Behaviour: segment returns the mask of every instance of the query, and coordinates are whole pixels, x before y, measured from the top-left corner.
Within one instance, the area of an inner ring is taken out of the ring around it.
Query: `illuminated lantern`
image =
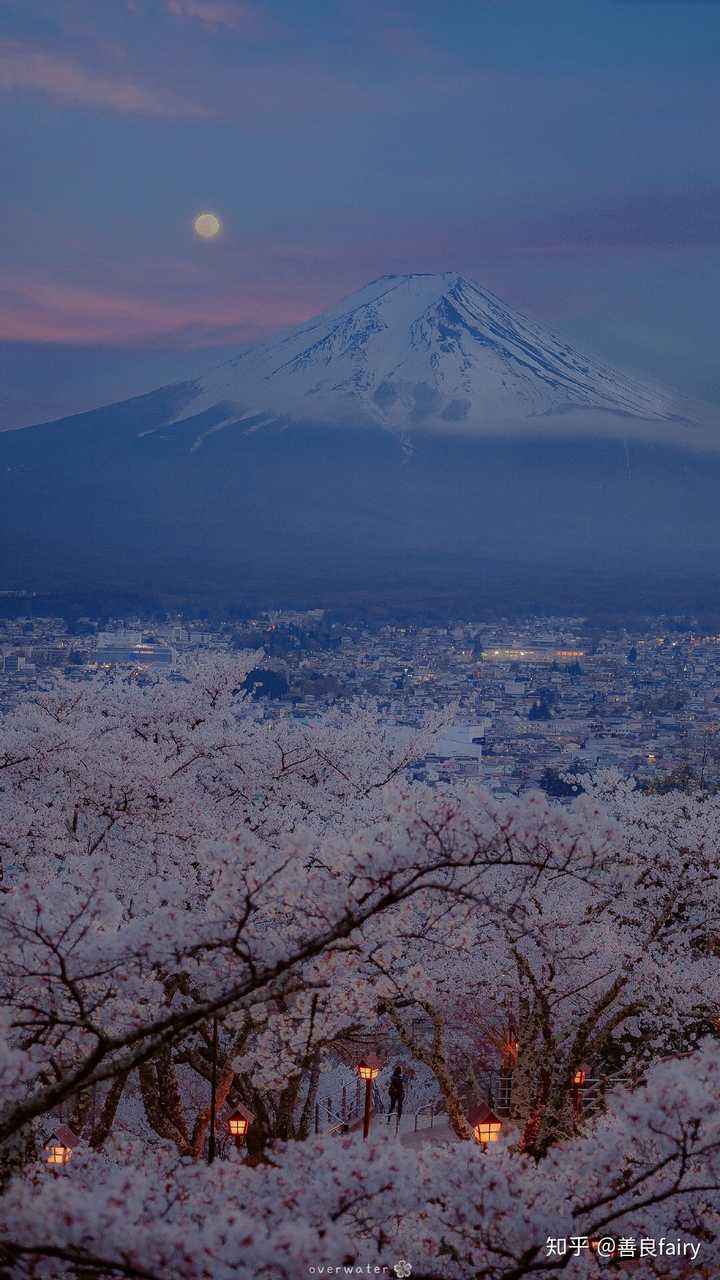
[[[57,1166],[62,1165],[68,1165],[71,1156],[79,1141],[78,1135],[66,1124],[59,1124],[57,1129],[53,1129],[45,1145],[47,1164]]]
[[[241,1104],[231,1114],[228,1118],[227,1123],[228,1133],[235,1141],[238,1150],[241,1148],[253,1118],[252,1114],[245,1108]]]
[[[74,1147],[78,1145],[80,1139],[67,1125],[61,1124],[51,1133],[45,1148],[47,1155],[47,1164],[55,1166],[63,1166],[68,1164],[71,1158]]]
[[[494,1112],[485,1104],[481,1104],[471,1110],[467,1118],[476,1140],[485,1148],[490,1144],[498,1141],[502,1130],[502,1122]]]
[[[228,1120],[228,1127],[230,1135],[234,1137],[244,1137],[249,1127],[249,1122],[244,1116],[234,1113]]]
[[[65,1165],[69,1162],[72,1152],[72,1148],[60,1143],[53,1143],[47,1148],[48,1154],[47,1159],[47,1163],[53,1165]]]
[[[367,1057],[359,1062],[358,1067],[358,1073],[361,1079],[367,1082],[372,1082],[378,1075],[383,1066],[377,1057],[368,1054]]]
[[[359,1076],[365,1083],[365,1101],[363,1125],[363,1140],[368,1139],[372,1106],[372,1097],[373,1083],[382,1068],[382,1064],[379,1058],[370,1054],[359,1062],[357,1068]]]
[[[582,1067],[575,1070],[572,1077],[573,1107],[574,1112],[577,1118],[581,1115],[583,1106],[583,1090],[587,1080],[587,1071]]]

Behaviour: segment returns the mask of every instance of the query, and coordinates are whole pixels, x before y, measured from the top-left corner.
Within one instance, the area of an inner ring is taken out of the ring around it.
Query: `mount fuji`
[[[128,401],[45,425],[0,434],[0,496],[4,533],[0,555],[0,586],[68,590],[123,589],[164,595],[301,602],[382,597],[524,600],[535,608],[592,594],[601,568],[607,592],[618,577],[647,583],[673,574],[686,584],[720,548],[720,524],[716,512],[720,464],[717,437],[701,410],[666,389],[646,385],[581,354],[460,275],[384,276],[323,314],[195,378]]]
[[[642,424],[673,424],[685,420],[688,409],[666,392],[637,383],[582,355],[458,274],[387,276],[370,284],[328,312],[222,365],[196,384],[183,418],[224,410],[226,423],[270,421],[280,416],[297,422],[380,426],[399,432],[423,430],[489,434],[541,429],[543,418],[555,433],[565,434],[581,421],[615,434],[647,433]]]

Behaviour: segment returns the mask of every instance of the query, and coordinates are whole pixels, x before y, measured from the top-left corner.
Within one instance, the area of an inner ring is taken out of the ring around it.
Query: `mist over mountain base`
[[[183,600],[295,606],[393,603],[399,608],[527,609],[601,608],[717,610],[720,606],[720,530],[717,519],[720,456],[666,445],[598,439],[476,438],[420,434],[402,436],[385,430],[273,425],[254,431],[245,421],[207,434],[196,448],[200,419],[157,428],[173,407],[159,394],[39,428],[7,434],[0,439],[2,523],[0,586],[47,592],[115,592]]]

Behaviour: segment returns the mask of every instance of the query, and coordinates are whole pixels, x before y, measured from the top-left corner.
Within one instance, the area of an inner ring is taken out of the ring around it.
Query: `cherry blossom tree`
[[[401,739],[372,703],[334,711],[307,725],[249,703],[240,688],[257,655],[191,665],[181,681],[104,678],[79,691],[61,680],[17,709],[4,724],[0,744],[4,878],[0,907],[0,1150],[7,1264],[19,1274],[221,1276],[247,1264],[248,1274],[297,1275],[323,1258],[385,1266],[416,1253],[415,1275],[515,1278],[556,1267],[542,1252],[545,1237],[611,1231],[687,1230],[710,1247],[717,1209],[716,1130],[707,1114],[717,1083],[711,1047],[693,1053],[718,1018],[718,803],[712,796],[642,796],[610,774],[583,780],[584,795],[566,807],[536,793],[500,802],[473,785],[433,789],[407,782],[405,767],[426,750],[438,720]],[[356,1042],[395,1045],[433,1075],[457,1141],[434,1153],[312,1137],[312,1115],[320,1078]],[[466,1117],[485,1089],[484,1074],[513,1039],[513,1109],[500,1150],[480,1152]],[[248,1164],[225,1158],[207,1170],[202,1161],[209,1129],[215,1022],[217,1029],[217,1103],[221,1112],[241,1102],[252,1111]],[[580,1122],[570,1092],[574,1070],[586,1063],[621,1066],[636,1087]],[[65,1170],[47,1168],[42,1143],[61,1110],[82,1141]],[[117,1125],[137,1102],[143,1122]]]
[[[720,1153],[720,1071],[713,1043],[692,1057],[652,1068],[645,1088],[615,1095],[611,1114],[589,1136],[564,1142],[539,1163],[501,1142],[486,1152],[470,1143],[412,1150],[382,1139],[367,1146],[357,1138],[311,1140],[278,1147],[271,1162],[251,1169],[234,1158],[208,1166],[179,1158],[171,1145],[149,1152],[116,1142],[102,1155],[75,1151],[69,1165],[55,1169],[39,1163],[13,1183],[0,1202],[0,1224],[5,1264],[16,1276],[119,1275],[154,1280],[268,1276],[278,1280],[321,1274],[394,1274],[395,1263],[404,1258],[423,1280],[520,1280],[524,1277],[601,1274],[589,1244],[593,1240],[632,1242],[638,1256],[641,1240],[654,1245],[655,1253],[636,1260],[632,1272],[643,1280],[715,1277],[719,1265]],[[660,1241],[686,1252],[656,1252]]]
[[[720,1003],[719,971],[714,940],[720,935],[717,858],[720,804],[711,798],[645,797],[613,779],[600,779],[593,795],[590,779],[584,781],[588,792],[569,809],[549,805],[543,797],[530,794],[514,815],[497,815],[511,842],[526,843],[531,830],[537,859],[564,851],[561,875],[549,861],[531,884],[506,867],[496,869],[491,890],[494,912],[469,917],[465,936],[448,933],[429,950],[423,929],[409,930],[403,951],[407,963],[423,954],[429,989],[421,997],[404,989],[402,964],[392,970],[397,993],[384,1007],[408,1051],[433,1069],[457,1135],[470,1137],[464,1117],[468,1095],[479,1092],[478,1071],[498,1063],[512,1078],[512,1115],[524,1129],[524,1148],[542,1155],[552,1143],[574,1131],[580,1118],[572,1083],[576,1073],[591,1067],[606,1076],[618,1071],[638,1080],[648,1064],[664,1054],[688,1049],[715,1024]],[[467,819],[477,802],[490,812],[491,800],[466,798],[462,809]],[[518,842],[518,822],[526,827]]]
[[[136,999],[145,974],[152,973],[157,984],[148,999],[159,1038],[153,1054],[137,1062],[143,1099],[151,1125],[161,1137],[174,1139],[181,1150],[200,1150],[208,1118],[187,1122],[168,1038],[178,1024],[195,1027],[194,1039],[183,1046],[183,1062],[207,1077],[209,1028],[177,1008],[197,996],[198,987],[178,968],[184,947],[170,936],[179,921],[187,928],[195,910],[205,916],[218,867],[202,850],[231,831],[242,832],[251,861],[271,859],[279,841],[298,833],[302,850],[293,850],[290,864],[307,880],[307,866],[317,862],[322,841],[369,822],[383,811],[383,794],[438,727],[432,720],[404,742],[387,727],[375,705],[361,703],[350,716],[331,712],[309,728],[286,717],[264,718],[241,691],[242,680],[258,655],[190,665],[181,683],[104,678],[81,690],[63,681],[22,705],[4,724],[0,758],[4,805],[0,839],[11,898],[5,909],[15,911],[20,893],[37,906],[38,920],[5,919],[10,935],[43,955],[35,960],[41,972],[47,954],[61,971],[66,959],[55,957],[56,937],[75,952],[92,937],[128,937],[128,952],[113,962]],[[102,1144],[129,1070],[119,1063],[93,1143]],[[230,1027],[228,1051],[237,1054],[249,1036],[259,1035],[265,1022],[243,1014],[238,1026]],[[72,1120],[81,1130],[88,1111],[90,1081],[83,1078]],[[272,897],[271,883],[256,876],[246,890],[255,912],[254,895]],[[317,1060],[317,1036],[311,1035],[298,1078]],[[87,996],[69,992],[79,1018],[87,1020]],[[287,915],[293,908],[293,890],[281,878]],[[165,937],[166,959],[154,953],[154,941]],[[299,992],[291,1018],[298,1025]],[[52,1071],[64,1075],[56,1055]],[[275,902],[262,908],[277,916]],[[231,856],[238,862],[238,836]],[[103,912],[117,918],[99,922]]]

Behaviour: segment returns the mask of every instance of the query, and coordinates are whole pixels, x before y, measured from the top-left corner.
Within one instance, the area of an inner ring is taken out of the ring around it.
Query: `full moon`
[[[194,230],[197,236],[204,239],[213,239],[219,235],[221,228],[221,224],[220,220],[214,213],[208,212],[202,212],[195,217],[193,224]]]

